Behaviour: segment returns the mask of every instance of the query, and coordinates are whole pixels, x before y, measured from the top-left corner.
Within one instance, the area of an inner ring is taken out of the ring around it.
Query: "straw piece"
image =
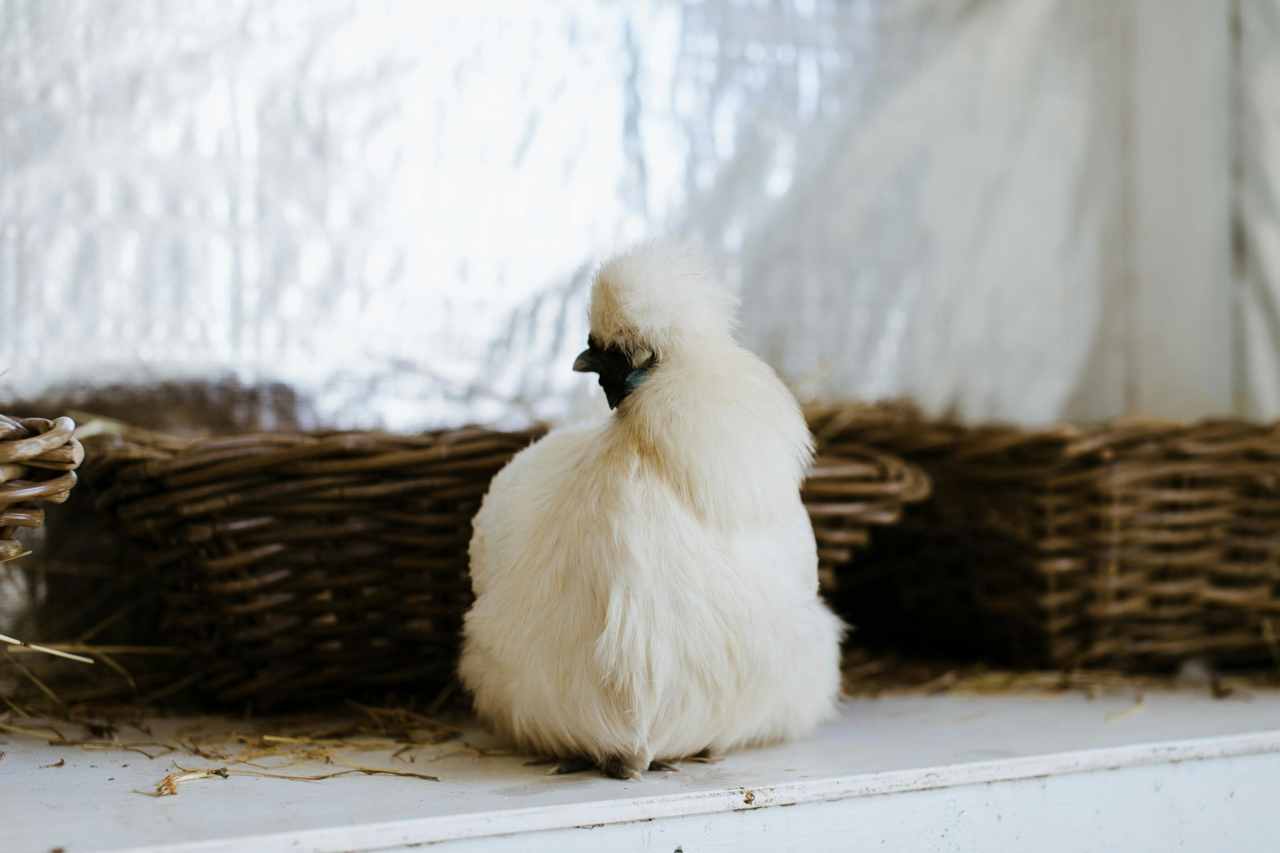
[[[32,643],[28,643],[0,633],[0,643],[4,643],[18,648],[88,664],[94,664],[93,659],[56,648]]]
[[[153,791],[134,791],[137,793],[153,797],[176,796],[178,792],[178,785],[187,782],[211,778],[219,778],[226,779],[229,775],[226,768],[215,768],[192,770],[184,770],[180,768],[180,772],[166,775],[156,786]]]
[[[17,670],[34,685],[43,694],[57,706],[61,707],[65,707],[65,702],[41,679],[29,669],[11,657],[6,657],[6,661]]]

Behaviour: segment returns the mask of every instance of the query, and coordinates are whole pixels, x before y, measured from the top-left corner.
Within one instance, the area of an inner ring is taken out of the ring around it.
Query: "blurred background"
[[[306,424],[412,429],[472,421],[509,425],[604,407],[592,381],[568,370],[586,335],[585,305],[593,264],[636,240],[664,234],[699,239],[743,297],[742,337],[807,400],[913,398],[932,412],[1027,423],[1118,416],[1280,415],[1280,0],[666,0],[649,4],[578,0],[553,4],[196,0],[0,0],[0,401],[62,395],[106,385],[215,381],[292,390]],[[270,409],[277,397],[259,393],[248,404]]]

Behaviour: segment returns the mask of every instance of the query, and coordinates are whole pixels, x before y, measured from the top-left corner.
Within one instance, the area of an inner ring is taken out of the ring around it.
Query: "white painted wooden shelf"
[[[435,760],[424,754],[411,768],[438,775],[442,781],[361,775],[311,783],[233,776],[186,783],[177,796],[155,799],[134,792],[152,788],[172,768],[173,756],[151,760],[131,752],[91,752],[11,735],[0,736],[0,852],[109,850],[190,851],[322,851],[396,849],[431,843],[446,851],[505,850],[867,850],[1280,850],[1275,820],[1280,789],[1280,694],[1264,692],[1220,701],[1192,693],[1149,694],[1139,705],[1130,697],[911,697],[847,702],[840,719],[806,742],[736,754],[716,764],[688,764],[678,772],[625,783],[586,775],[553,777],[515,757],[482,756],[456,751]],[[391,767],[390,755],[365,754],[360,762]],[[158,735],[192,721],[157,721]],[[177,759],[185,767],[218,766],[187,756]],[[326,768],[302,765],[288,771],[301,774]]]

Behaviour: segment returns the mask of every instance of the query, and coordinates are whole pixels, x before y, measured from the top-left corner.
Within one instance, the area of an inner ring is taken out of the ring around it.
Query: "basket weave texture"
[[[51,420],[39,418],[20,419],[0,414],[0,564],[23,556],[24,548],[16,537],[20,528],[40,528],[46,518],[41,503],[64,503],[78,481],[75,471],[84,459],[84,449],[74,436],[75,422],[66,416]]]
[[[1222,663],[1280,664],[1280,426],[1233,421],[1180,424],[1131,421],[1089,428],[1063,427],[1029,430],[996,426],[973,428],[922,418],[904,405],[823,410],[810,413],[814,432],[836,453],[845,442],[885,448],[923,467],[934,484],[934,496],[878,541],[846,580],[857,590],[851,615],[863,639],[875,638],[893,645],[1059,667],[1103,663],[1135,669],[1162,668],[1202,654]]]
[[[467,554],[471,521],[492,478],[514,454],[542,434],[540,429],[517,432],[464,428],[411,436],[376,433],[264,433],[191,440],[136,430],[95,440],[85,481],[125,534],[143,546],[146,566],[163,587],[165,637],[195,653],[203,694],[218,702],[255,701],[260,707],[400,685],[426,690],[451,680],[462,618],[471,601]],[[839,457],[821,457],[805,489],[828,581],[832,567],[848,563],[855,548],[867,542],[867,525],[893,523],[905,503],[922,498],[929,487],[920,471],[887,453],[846,443]]]

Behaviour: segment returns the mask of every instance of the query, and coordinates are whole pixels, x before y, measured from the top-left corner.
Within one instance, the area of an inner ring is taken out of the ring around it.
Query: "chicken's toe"
[[[593,769],[594,765],[589,759],[582,757],[577,757],[560,760],[548,773],[548,775],[565,775],[583,772]]]
[[[641,769],[633,764],[618,756],[606,758],[600,766],[601,772],[608,777],[621,780],[632,780],[641,778]]]

